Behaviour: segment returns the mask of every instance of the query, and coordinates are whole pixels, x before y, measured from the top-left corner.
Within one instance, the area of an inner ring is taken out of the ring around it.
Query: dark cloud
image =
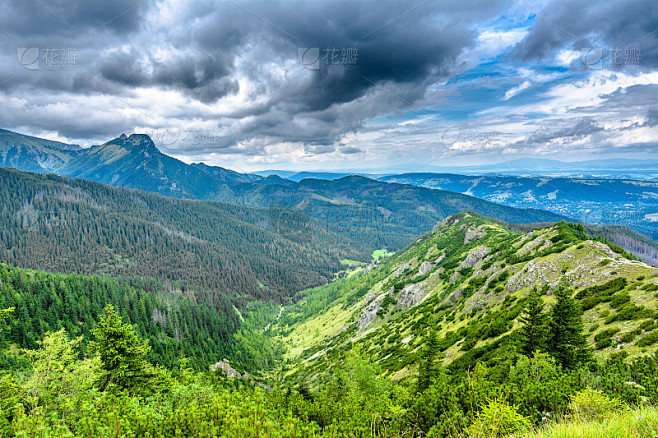
[[[151,59],[140,59],[141,54],[134,52],[130,53],[120,52],[113,54],[102,62],[99,68],[100,78],[122,85],[130,87],[139,86],[159,86],[166,89],[183,90],[192,97],[205,103],[213,102],[231,93],[239,92],[238,82],[230,78],[231,68],[230,62],[223,62],[207,54],[196,56],[190,55],[172,62],[162,62]],[[145,68],[146,63],[152,71],[148,73]]]
[[[647,113],[645,122],[644,123],[645,126],[657,126],[658,124],[658,106],[654,106],[654,107],[649,109]]]
[[[508,5],[502,0],[476,0],[466,9],[460,1],[432,2],[415,1],[345,2],[225,2],[203,1],[189,3],[176,10],[176,19],[169,25],[163,26],[147,21],[167,7],[166,3],[147,2],[142,4],[125,0],[117,2],[62,1],[49,3],[15,1],[8,4],[0,24],[22,40],[10,43],[8,52],[15,51],[11,44],[42,47],[55,41],[78,49],[78,61],[72,71],[53,71],[46,75],[26,75],[21,65],[7,58],[7,64],[15,75],[12,81],[0,86],[7,93],[29,90],[45,93],[71,93],[83,96],[109,94],[125,100],[137,87],[179,91],[194,101],[211,104],[240,92],[239,78],[249,78],[253,102],[247,102],[227,115],[240,125],[224,131],[215,143],[204,147],[222,149],[242,141],[265,138],[275,141],[293,141],[316,145],[331,145],[348,132],[352,132],[376,115],[413,109],[430,84],[447,78],[458,69],[455,61],[462,52],[476,43],[478,22],[496,18]],[[344,49],[351,51],[350,65],[323,65],[315,70],[305,70],[296,58],[299,47],[318,48],[322,57],[334,49],[341,57]],[[191,110],[182,116],[189,119],[206,117]]]
[[[658,102],[658,84],[651,84],[649,85],[635,85],[627,87],[623,89],[619,89],[609,94],[602,96],[604,98],[603,102],[599,104],[597,109],[600,111],[613,111],[626,110],[634,108],[639,109],[645,108],[649,106],[654,105]]]
[[[640,48],[639,67],[652,68],[658,66],[658,53],[655,49],[658,45],[658,2],[651,0],[624,0],[606,1],[576,0],[559,0],[547,3],[543,10],[537,12],[537,18],[527,37],[515,48],[515,55],[525,61],[549,59],[558,51],[565,48],[579,50],[590,48],[600,48],[606,50],[622,50]]]
[[[362,149],[355,147],[347,146],[349,147],[342,147],[340,148],[340,152],[344,154],[356,154],[361,153],[364,151]]]
[[[91,1],[71,0],[8,0],[3,7],[0,16],[0,29],[10,35],[21,39],[42,36],[51,40],[76,39],[89,38],[93,33],[110,31],[120,35],[125,35],[139,29],[141,13],[146,8],[145,1],[135,0]]]
[[[449,80],[466,68],[464,58],[479,43],[478,36],[494,22],[501,22],[515,7],[506,0],[384,1],[226,1],[202,0],[190,2],[119,0],[115,2],[10,0],[0,7],[0,59],[4,76],[0,77],[1,114],[8,128],[27,126],[77,139],[96,139],[138,129],[178,131],[176,143],[161,142],[166,149],[189,155],[209,153],[254,155],[264,154],[268,145],[279,143],[302,144],[307,155],[322,155],[335,152],[350,155],[368,151],[363,145],[342,145],[345,135],[370,129],[366,124],[378,116],[416,112],[425,105],[435,105],[440,94],[434,85]],[[641,66],[655,66],[656,29],[657,3],[653,1],[625,0],[603,2],[550,0],[513,54],[516,60],[551,60],[561,49],[642,47]],[[35,72],[26,70],[16,59],[17,47],[75,47],[78,61],[69,68]],[[638,114],[647,114],[647,124],[655,121],[655,89],[637,85],[606,96],[597,111],[620,112],[631,104]],[[592,118],[582,117],[576,122],[572,119],[536,131],[530,142],[549,142],[559,138],[577,139],[603,130]],[[471,76],[475,110],[483,106],[484,91],[508,79],[508,72],[491,71]],[[317,48],[320,58],[337,49],[339,65],[330,66],[321,60],[316,68],[305,68],[298,59],[298,48]],[[455,108],[444,102],[444,110],[432,123],[465,113],[462,93],[469,93],[469,82],[453,91]],[[200,121],[210,132],[200,141],[180,133]],[[411,129],[433,131],[434,123],[417,127],[391,128],[396,135],[403,135]],[[349,64],[341,64],[344,48],[352,53]]]
[[[563,140],[574,141],[604,130],[605,129],[590,118],[582,118],[565,126],[553,127],[545,126],[533,133],[523,144],[547,144],[555,140]]]

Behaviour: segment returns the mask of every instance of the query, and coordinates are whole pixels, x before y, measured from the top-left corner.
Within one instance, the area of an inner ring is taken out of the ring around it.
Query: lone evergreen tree
[[[145,359],[151,347],[141,341],[132,326],[122,323],[122,319],[112,305],[107,305],[96,328],[91,333],[97,338],[91,345],[91,351],[99,356],[101,363],[101,374],[98,381],[98,385],[102,391],[116,387],[123,390],[135,391],[146,386],[152,374],[149,363]]]
[[[527,300],[523,315],[521,316],[520,320],[523,325],[521,329],[522,341],[521,350],[524,355],[530,356],[536,351],[540,351],[545,349],[545,345],[547,332],[546,316],[543,312],[544,308],[544,302],[535,289],[529,296]]]
[[[550,314],[549,329],[547,347],[548,351],[556,360],[560,364],[565,368],[572,369],[590,360],[590,354],[583,331],[580,307],[564,284],[559,286],[555,294],[556,302],[552,308]]]
[[[432,326],[426,339],[426,346],[421,354],[419,370],[418,387],[418,391],[421,392],[425,391],[430,385],[435,378],[437,378],[440,370],[439,357],[439,348],[438,335],[435,328]]]

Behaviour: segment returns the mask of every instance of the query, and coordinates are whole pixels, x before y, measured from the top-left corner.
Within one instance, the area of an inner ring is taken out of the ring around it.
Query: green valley
[[[415,437],[592,436],[646,436],[658,431],[656,404],[658,400],[658,365],[654,355],[658,338],[658,269],[646,265],[622,249],[586,234],[583,226],[563,222],[523,233],[469,211],[448,217],[428,233],[389,257],[375,257],[370,265],[361,264],[334,282],[298,293],[292,305],[252,303],[242,311],[228,311],[229,299],[213,305],[183,289],[173,291],[158,281],[51,274],[0,266],[4,326],[2,331],[4,375],[0,379],[0,431],[11,436],[99,436],[128,436]],[[126,380],[119,368],[136,377]],[[218,333],[229,342],[216,344]]]

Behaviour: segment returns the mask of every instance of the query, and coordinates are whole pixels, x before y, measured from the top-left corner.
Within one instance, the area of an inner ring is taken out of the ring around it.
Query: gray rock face
[[[419,267],[418,274],[416,275],[423,275],[429,272],[433,269],[435,265],[432,263],[427,261],[423,261]]]
[[[374,291],[370,291],[366,296],[364,306],[366,305],[376,297],[376,292]]]
[[[479,262],[491,252],[491,249],[485,246],[480,246],[469,253],[465,260],[459,265],[458,270],[466,268],[472,268],[476,266]]]
[[[212,365],[211,366],[211,370],[214,371],[220,370],[225,376],[229,378],[233,378],[242,379],[241,373],[231,367],[227,359],[223,359],[223,360]]]
[[[464,244],[467,244],[472,241],[483,237],[487,234],[486,233],[482,227],[483,226],[479,226],[477,229],[469,228],[466,231],[464,240]]]
[[[396,270],[391,276],[391,278],[395,278],[402,274],[405,270],[409,269],[412,267],[411,264],[407,263],[406,264],[399,266]]]
[[[243,379],[251,381],[263,389],[268,391],[272,390],[270,386],[261,382],[255,380],[250,374],[246,373],[242,374],[238,371],[230,366],[228,359],[224,359],[210,366],[211,371],[221,371],[226,377],[231,378]]]
[[[428,293],[417,284],[412,284],[406,286],[400,293],[398,297],[396,307],[399,308],[409,308],[414,306],[421,302]]]
[[[522,256],[527,254],[532,251],[536,250],[544,244],[546,240],[544,236],[541,235],[537,237],[532,239],[525,239],[527,240],[518,252],[518,254]]]
[[[526,264],[525,268],[510,278],[507,283],[507,290],[513,293],[524,287],[535,285],[539,287],[551,282],[551,279],[557,277],[560,272],[560,268],[554,263],[550,261],[543,261],[531,260]]]
[[[370,303],[366,309],[364,309],[357,323],[357,327],[360,331],[366,328],[376,319],[378,312],[380,308],[380,299],[376,299],[371,303]],[[380,296],[383,297],[383,295]]]

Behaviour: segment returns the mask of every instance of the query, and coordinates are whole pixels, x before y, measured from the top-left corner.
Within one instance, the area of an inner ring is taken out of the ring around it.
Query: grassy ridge
[[[423,336],[428,325],[438,328],[444,364],[463,370],[482,360],[493,361],[502,352],[515,347],[518,336],[519,319],[530,291],[537,290],[547,308],[554,302],[553,291],[564,281],[573,290],[584,312],[582,316],[588,342],[600,360],[619,348],[635,357],[653,352],[658,338],[657,313],[658,270],[635,260],[622,250],[589,238],[579,227],[564,223],[526,233],[517,232],[473,214],[462,214],[450,218],[434,230],[370,270],[362,270],[339,282],[309,291],[305,300],[294,306],[287,307],[274,331],[288,348],[291,364],[300,358],[311,373],[331,367],[346,348],[356,345],[369,354],[381,365],[385,374],[397,379],[405,377],[424,344]],[[297,374],[294,366],[284,367],[284,373],[292,378]]]

